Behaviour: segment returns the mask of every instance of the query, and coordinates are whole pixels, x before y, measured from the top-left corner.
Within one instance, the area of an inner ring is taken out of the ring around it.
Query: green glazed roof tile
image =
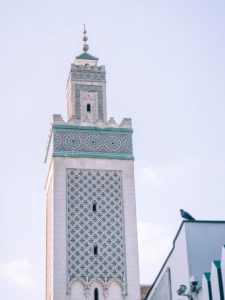
[[[76,57],[76,59],[93,60],[97,60],[99,59],[86,52],[83,52],[83,53]]]

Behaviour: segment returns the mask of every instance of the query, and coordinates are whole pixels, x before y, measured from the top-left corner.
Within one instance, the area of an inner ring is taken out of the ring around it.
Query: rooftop
[[[83,52],[83,53],[76,57],[76,59],[89,60],[97,60],[99,59],[90,54],[86,52]]]

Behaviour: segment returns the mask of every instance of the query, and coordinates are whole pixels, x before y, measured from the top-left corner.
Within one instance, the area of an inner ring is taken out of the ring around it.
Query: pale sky
[[[107,67],[107,89],[108,117],[113,116],[118,122],[125,117],[131,117],[133,121],[137,211],[139,234],[140,278],[142,283],[152,283],[172,245],[172,241],[181,221],[179,208],[187,209],[196,219],[213,220],[225,220],[225,83],[225,0],[107,0],[86,1],[0,0],[0,67],[1,131],[0,164],[1,168],[0,205],[0,295],[3,300],[44,300],[45,273],[45,211],[44,188],[45,175],[44,156],[53,112],[66,115],[65,86],[70,66],[76,55],[80,54],[83,24],[87,26],[91,54],[100,58],[99,62]]]

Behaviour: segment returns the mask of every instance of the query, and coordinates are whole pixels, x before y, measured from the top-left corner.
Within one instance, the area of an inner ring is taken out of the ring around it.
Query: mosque
[[[97,64],[99,59],[89,53],[88,39],[86,30],[84,27],[83,44],[83,52],[76,57],[70,68],[67,83],[67,118],[65,122],[61,115],[53,115],[53,121],[49,138],[46,157],[47,173],[45,190],[46,208],[46,300],[140,300],[140,291],[138,257],[137,230],[134,178],[134,160],[132,144],[132,131],[131,119],[127,118],[123,119],[120,124],[116,123],[113,118],[107,119],[106,83],[106,75],[105,66]]]

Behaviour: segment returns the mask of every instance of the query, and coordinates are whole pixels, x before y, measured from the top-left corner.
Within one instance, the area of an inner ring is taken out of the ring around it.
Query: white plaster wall
[[[185,223],[187,242],[187,247],[189,267],[189,276],[195,275],[194,276],[201,285],[202,273],[211,271],[211,264],[212,260],[220,260],[221,256],[221,251],[222,247],[225,242],[225,223],[215,222],[187,222]]]
[[[66,264],[66,208],[66,182],[65,169],[58,164],[57,158],[53,158],[53,183],[54,187],[53,200],[53,300],[59,300],[70,299],[66,294],[67,290],[66,289],[67,285]]]
[[[83,285],[79,282],[75,282],[72,287],[71,289],[71,293],[70,300],[86,300],[85,298],[84,289]],[[64,299],[63,297],[62,299]]]
[[[215,262],[212,262],[211,275],[211,279],[212,295],[213,299],[218,300],[222,299],[220,297],[219,283],[218,280],[218,276],[217,269],[214,263]]]
[[[185,222],[175,242],[175,246],[163,269],[163,270],[156,282],[154,289],[156,288],[166,268],[169,267],[171,271],[171,280],[173,300],[182,299],[184,298],[178,296],[176,292],[180,284],[185,284],[189,289],[189,281],[191,276],[194,276],[200,287],[202,283],[202,276],[204,272],[211,272],[211,262],[214,260],[219,260],[221,257],[221,248],[223,248],[222,255],[222,262],[221,264],[223,280],[223,284],[225,284],[225,249],[223,245],[225,244],[225,222],[217,222],[203,221],[201,222]],[[213,263],[211,279],[212,290],[214,294],[213,299],[219,300],[218,295],[218,280],[215,266]],[[208,292],[202,288],[199,292],[199,300],[208,299]],[[147,299],[153,299],[153,290]],[[204,285],[205,281],[203,281]]]
[[[222,278],[224,291],[225,293],[225,248],[224,244],[222,248],[221,261],[221,266]]]
[[[46,271],[45,275],[46,279],[45,294],[46,300],[52,300],[53,298],[53,246],[52,248],[53,242],[53,169],[51,164],[48,169],[48,174],[46,180],[45,188],[46,210],[46,258],[45,256],[46,264]]]
[[[121,294],[121,288],[117,283],[113,282],[110,286],[108,294],[108,300],[123,300],[123,298]]]
[[[187,286],[188,287],[189,285],[188,266],[186,244],[185,230],[184,226],[183,226],[175,242],[175,246],[163,269],[152,290],[148,297],[148,300],[154,299],[153,296],[154,296],[154,292],[167,268],[170,268],[171,277],[172,295],[172,299],[175,300],[183,300],[184,298],[180,296],[177,295],[177,291],[180,285],[183,284]]]
[[[186,248],[187,249],[185,232],[185,228],[184,225],[176,241],[175,242],[175,248],[168,263],[168,267],[170,267],[171,275],[172,295],[172,299],[177,300],[181,298],[181,297],[177,295],[177,291],[180,285],[183,284],[187,286],[188,288],[189,282],[188,269],[187,252]]]
[[[199,291],[198,296],[198,300],[209,300],[208,284],[207,280],[203,274],[202,281],[202,287]]]
[[[53,180],[54,188],[54,225],[53,268],[54,272],[53,285],[54,295],[53,300],[63,300],[70,299],[66,292],[66,234],[66,169],[69,168],[94,169],[105,170],[121,170],[122,172],[124,211],[125,238],[126,250],[127,272],[127,277],[128,293],[127,300],[136,300],[140,299],[139,269],[138,262],[137,233],[136,210],[135,198],[133,161],[127,160],[104,159],[78,158],[54,157],[53,160],[53,166],[54,176]]]

